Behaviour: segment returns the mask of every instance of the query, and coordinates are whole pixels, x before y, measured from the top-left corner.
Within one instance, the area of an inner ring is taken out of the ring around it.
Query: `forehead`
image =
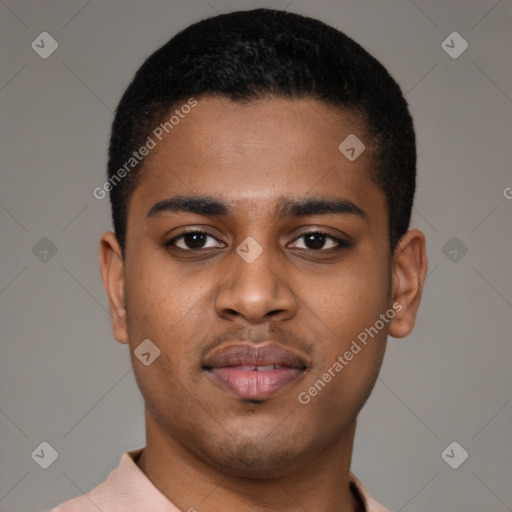
[[[155,146],[146,158],[141,171],[141,178],[133,196],[133,205],[155,203],[177,194],[221,197],[240,209],[246,208],[257,209],[272,205],[272,212],[278,211],[276,204],[283,197],[331,196],[349,200],[356,204],[379,201],[383,204],[381,192],[370,179],[370,172],[375,163],[370,152],[365,150],[352,162],[338,147],[348,137],[350,142],[355,137],[364,144],[366,131],[364,125],[352,114],[315,100],[268,99],[242,103],[215,97],[197,98],[197,105],[186,113],[182,112],[178,122],[158,139],[153,135]]]

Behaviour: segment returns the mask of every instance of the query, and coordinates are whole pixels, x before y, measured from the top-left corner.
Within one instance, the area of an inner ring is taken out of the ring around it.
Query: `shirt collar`
[[[373,499],[369,492],[359,479],[351,472],[349,472],[349,485],[352,492],[363,506],[363,512],[390,512],[379,503]],[[136,471],[141,474],[138,476],[141,478],[147,479],[146,475],[141,471],[136,462],[143,450],[143,448],[124,453],[120,466],[123,465],[128,471],[132,472]]]
[[[72,510],[76,512],[95,512],[99,509],[103,512],[118,512],[128,510],[150,510],[154,512],[180,512],[178,508],[164,496],[136,464],[137,460],[144,448],[140,448],[123,454],[118,467],[111,472],[106,481],[98,485],[88,493],[68,501],[55,508],[50,512],[68,512]],[[364,512],[389,512],[385,508],[374,500],[360,481],[350,471],[349,476],[350,489],[359,500],[362,505]],[[193,511],[194,504],[190,503]]]

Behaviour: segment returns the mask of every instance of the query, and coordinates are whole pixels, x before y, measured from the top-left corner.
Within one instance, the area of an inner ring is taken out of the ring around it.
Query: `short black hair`
[[[144,163],[143,158],[126,172],[128,162],[138,148],[142,147],[157,124],[180,102],[209,95],[242,102],[265,98],[316,99],[354,114],[365,124],[365,146],[371,149],[375,162],[371,177],[384,193],[387,201],[390,250],[393,251],[402,235],[408,230],[416,183],[416,148],[413,124],[406,101],[398,85],[381,63],[344,33],[320,21],[290,12],[268,9],[257,9],[223,14],[202,20],[182,30],[148,58],[139,69],[120,100],[113,123],[109,149],[108,174],[114,229],[124,255],[129,201]],[[121,180],[119,171],[124,165],[125,171]]]

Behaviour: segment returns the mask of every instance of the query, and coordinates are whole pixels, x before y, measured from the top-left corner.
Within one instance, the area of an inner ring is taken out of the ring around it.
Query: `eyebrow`
[[[276,208],[278,218],[320,215],[351,214],[365,218],[366,214],[363,210],[348,200],[337,198],[321,198],[297,199],[286,197],[281,197]],[[233,216],[233,209],[229,204],[214,197],[206,196],[174,196],[174,197],[157,202],[148,211],[147,217],[152,218],[167,213],[192,213],[205,216]]]

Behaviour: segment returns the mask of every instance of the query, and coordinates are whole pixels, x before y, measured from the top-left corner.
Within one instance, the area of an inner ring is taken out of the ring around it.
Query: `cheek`
[[[151,335],[160,337],[168,335],[172,337],[174,332],[183,327],[183,320],[194,317],[207,290],[207,284],[200,285],[196,280],[188,280],[175,268],[165,256],[165,252],[157,249],[151,253],[150,251],[141,252],[132,258],[126,265],[126,290],[127,300],[130,307],[130,320],[132,328],[140,334],[150,337]]]
[[[316,324],[317,340],[317,357],[316,366],[306,384],[314,396],[317,406],[328,413],[330,407],[335,407],[341,403],[354,410],[361,406],[369,395],[377,377],[383,359],[389,322],[383,322],[380,315],[385,314],[389,307],[388,299],[389,273],[385,263],[361,259],[347,266],[342,271],[335,274],[321,287],[317,287],[315,295],[311,297],[311,308],[314,313],[310,315],[310,321]]]
[[[156,398],[167,401],[166,395],[173,395],[189,387],[190,377],[187,373],[191,371],[190,365],[178,364],[184,361],[194,361],[192,350],[202,335],[201,327],[204,323],[204,316],[200,314],[205,291],[199,287],[191,286],[184,278],[177,278],[175,273],[161,263],[157,265],[156,258],[146,260],[139,255],[126,267],[126,292],[128,308],[127,324],[133,367],[143,395],[146,389],[158,395],[161,388],[166,390],[163,396]],[[134,352],[141,342],[150,339],[160,352],[158,356],[150,366],[145,366],[134,356]]]
[[[362,331],[375,323],[381,313],[385,312],[388,306],[389,271],[382,263],[374,264],[367,263],[363,262],[346,266],[331,274],[321,287],[317,285],[314,297],[311,297],[311,307],[329,330],[332,337],[337,337],[339,341],[335,348],[339,350],[353,339]]]

